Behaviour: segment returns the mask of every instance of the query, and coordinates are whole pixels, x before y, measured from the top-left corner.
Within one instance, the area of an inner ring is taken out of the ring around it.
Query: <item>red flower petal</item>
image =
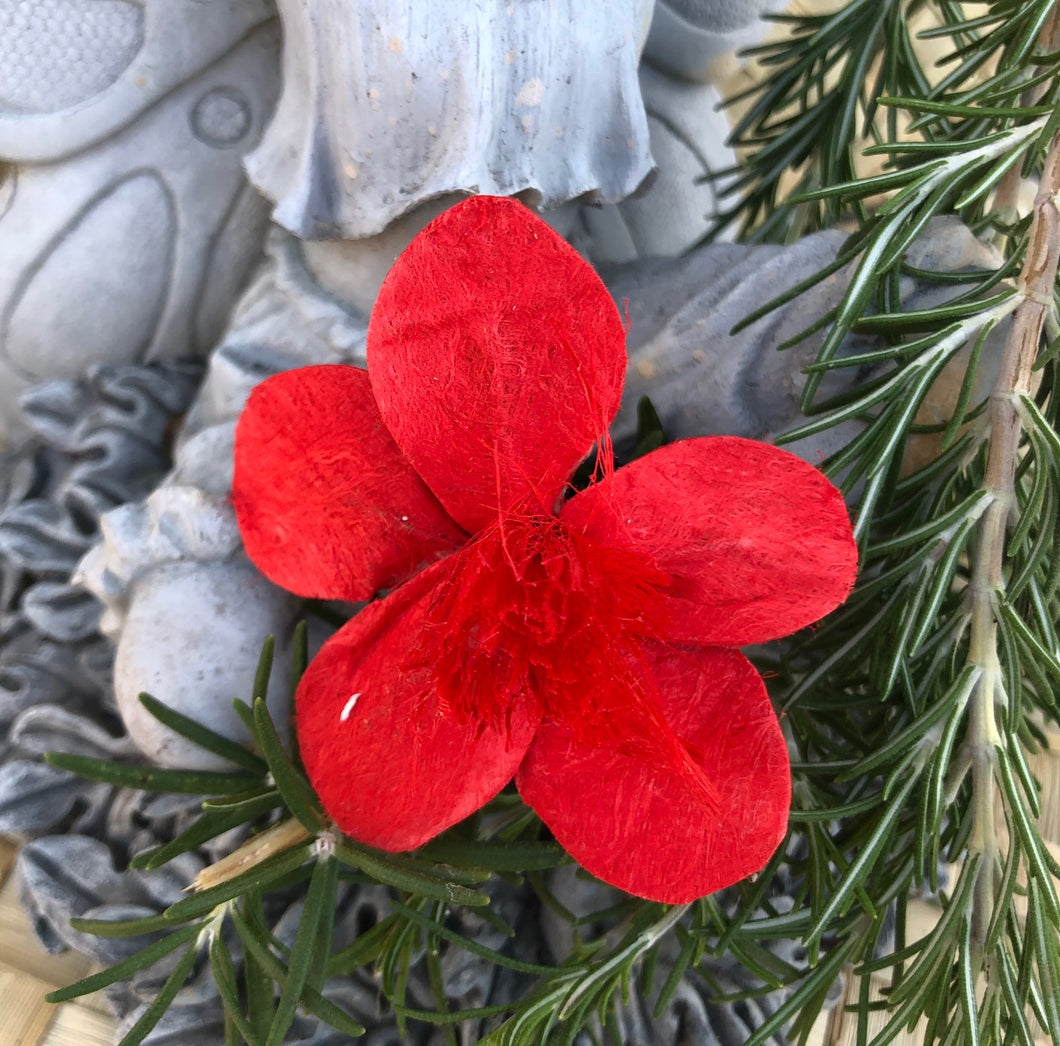
[[[479,721],[464,723],[439,708],[436,665],[444,631],[432,626],[428,619],[436,584],[452,569],[452,560],[431,567],[385,599],[369,605],[325,644],[302,678],[296,694],[296,719],[301,755],[311,783],[337,826],[358,841],[392,851],[413,849],[483,806],[510,781],[532,738],[540,717],[535,703],[518,699],[498,726]]]
[[[708,803],[690,775],[661,758],[654,766],[638,755],[578,739],[572,727],[549,718],[543,722],[516,777],[519,790],[571,856],[595,876],[638,896],[668,903],[684,903],[732,884],[763,867],[785,835],[790,798],[790,775],[786,747],[779,725],[757,672],[738,651],[709,648],[671,648],[653,644],[645,651],[667,721],[718,794],[716,804]]]
[[[397,261],[382,286],[368,329],[368,368],[382,415],[400,448],[455,519],[471,531],[479,531],[511,507],[552,513],[568,477],[597,441],[604,439],[619,404],[626,363],[622,323],[613,301],[598,277],[567,243],[518,201],[484,196],[465,200],[429,224]]]
[[[611,479],[580,492],[562,509],[562,519],[584,528],[591,537],[650,556],[659,569],[671,575],[668,604],[672,640],[721,646],[737,646],[768,641],[791,633],[821,618],[844,600],[854,584],[858,555],[845,505],[839,491],[815,468],[790,453],[767,444],[731,436],[686,440],[663,447],[617,471]]]
[[[467,538],[412,469],[382,424],[366,372],[350,366],[318,366],[279,373],[255,387],[236,428],[233,500],[248,555],[270,580],[297,594],[316,598],[361,600],[408,577],[427,564],[463,544]]]

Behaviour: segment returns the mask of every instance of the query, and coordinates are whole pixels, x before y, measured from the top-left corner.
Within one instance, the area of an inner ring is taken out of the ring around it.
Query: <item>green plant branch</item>
[[[1016,510],[1016,478],[1023,427],[1020,397],[1031,395],[1033,370],[1047,316],[1053,308],[1053,293],[1060,256],[1060,210],[1056,207],[1060,188],[1060,133],[1052,138],[1035,202],[1027,255],[1019,281],[1022,300],[1015,312],[989,408],[990,441],[984,486],[994,498],[979,523],[978,547],[969,588],[972,614],[969,659],[982,673],[970,701],[966,748],[971,760],[973,796],[973,826],[969,852],[981,854],[975,893],[972,926],[973,945],[982,953],[986,948],[988,930],[993,920],[996,877],[1002,859],[996,827],[997,782],[997,750],[1004,742],[997,725],[996,708],[1006,700],[998,651],[999,602],[1003,597],[1008,524]]]

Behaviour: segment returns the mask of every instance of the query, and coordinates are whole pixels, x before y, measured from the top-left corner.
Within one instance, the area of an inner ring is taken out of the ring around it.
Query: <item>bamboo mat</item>
[[[92,996],[57,1007],[44,1002],[44,994],[86,976],[92,969],[91,960],[71,952],[56,956],[48,955],[33,934],[29,919],[19,904],[13,866],[18,846],[12,841],[0,836],[0,1043],[4,1046],[114,1046],[114,1023],[100,997]]]

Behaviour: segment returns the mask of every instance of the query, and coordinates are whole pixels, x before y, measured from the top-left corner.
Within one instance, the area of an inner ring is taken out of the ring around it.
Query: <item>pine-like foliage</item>
[[[832,15],[795,20],[791,40],[761,50],[770,75],[736,134],[752,151],[731,216],[766,237],[848,221],[854,230],[835,267],[850,265],[851,279],[807,384],[804,409],[811,419],[794,437],[855,421],[860,433],[824,466],[854,502],[863,564],[856,595],[814,634],[777,661],[778,690],[797,761],[793,825],[806,841],[802,905],[773,919],[730,921],[719,927],[723,943],[777,934],[801,936],[811,964],[788,1013],[805,1032],[828,982],[843,965],[865,976],[856,1015],[858,1041],[881,1046],[919,1021],[925,1043],[959,1044],[1060,1041],[1060,910],[1054,881],[1059,869],[1039,830],[1040,788],[1027,763],[1058,716],[1060,565],[1056,544],[1060,486],[1055,294],[1060,225],[1055,199],[1060,188],[1060,7],[1051,1],[973,5],[913,0],[853,0]],[[910,245],[936,215],[956,215],[999,252],[998,267],[975,275],[970,288],[940,308],[902,313],[897,284],[907,275],[943,281],[945,276],[911,270],[905,259]],[[942,862],[956,865],[942,893],[942,918],[926,937],[906,939],[906,900],[914,890],[939,891]],[[821,380],[830,370],[868,365],[875,377],[838,401],[821,402]],[[943,372],[959,378],[947,420],[933,426],[918,424]],[[888,976],[883,1027],[870,1036],[869,973]],[[840,346],[850,331],[880,335],[878,350],[844,358]],[[945,42],[946,59],[925,68],[919,56],[921,39]],[[800,165],[797,193],[783,198],[780,181],[790,163]],[[879,174],[857,177],[872,156],[886,158]],[[891,909],[897,913],[896,943],[883,943]],[[928,25],[915,39],[910,24]]]

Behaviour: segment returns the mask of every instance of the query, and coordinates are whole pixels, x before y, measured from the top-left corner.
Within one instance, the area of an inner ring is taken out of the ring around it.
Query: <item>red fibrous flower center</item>
[[[642,554],[598,543],[554,516],[508,516],[482,533],[459,554],[456,568],[434,604],[430,623],[441,630],[438,684],[442,710],[467,723],[502,725],[517,699],[540,701],[542,714],[567,722],[581,740],[684,774],[709,808],[717,805],[717,794],[685,746],[666,725],[650,673],[645,670],[642,644],[667,634],[664,596],[670,577]]]
[[[459,554],[459,564],[435,604],[432,619],[444,636],[438,672],[442,706],[462,721],[497,723],[518,695],[536,695],[546,715],[577,706],[580,721],[590,723],[605,714],[619,683],[626,694],[641,638],[661,636],[665,625],[662,594],[670,579],[645,557],[629,551],[600,545],[554,516],[508,516],[483,532]]]

